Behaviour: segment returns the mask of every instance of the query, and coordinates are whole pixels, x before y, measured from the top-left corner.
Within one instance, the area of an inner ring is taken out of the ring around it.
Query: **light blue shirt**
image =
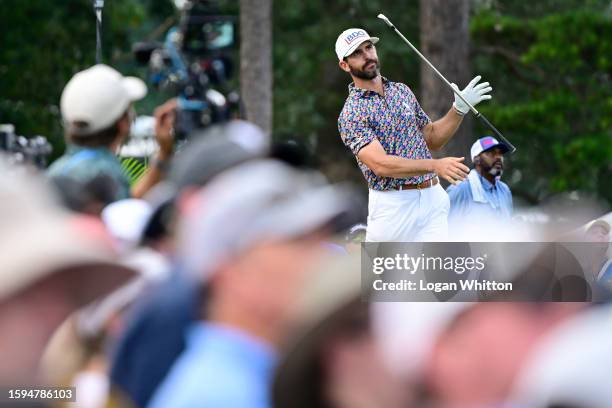
[[[74,145],[68,145],[65,153],[48,168],[47,173],[48,177],[66,177],[85,184],[90,182],[99,176],[107,176],[115,182],[115,200],[125,199],[130,197],[130,184],[118,158],[106,147],[85,147]]]
[[[191,326],[188,332],[186,349],[177,360],[151,400],[148,408],[192,408],[196,407],[217,408],[271,408],[269,392],[277,359],[277,355],[270,346],[238,330],[216,324],[200,322]]]
[[[603,264],[597,277],[597,280],[604,285],[609,289],[612,290],[612,259],[607,259]]]
[[[494,185],[473,169],[468,177],[456,186],[450,185],[447,190],[450,200],[449,222],[460,220],[475,220],[481,222],[485,219],[493,219],[504,222],[509,221],[512,215],[513,208],[511,191],[507,185],[498,179]],[[475,192],[477,197],[473,196]]]

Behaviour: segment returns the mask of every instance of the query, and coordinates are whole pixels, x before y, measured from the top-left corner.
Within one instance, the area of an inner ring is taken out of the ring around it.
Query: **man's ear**
[[[351,71],[350,70],[349,66],[347,62],[343,60],[340,60],[339,63],[340,68],[347,73]]]
[[[474,165],[477,166],[475,165],[480,165],[481,158],[479,157],[481,156],[476,156],[473,161]]]
[[[129,136],[131,124],[131,120],[127,114],[123,116],[117,121],[117,126],[118,132],[117,139],[120,145],[128,136]]]

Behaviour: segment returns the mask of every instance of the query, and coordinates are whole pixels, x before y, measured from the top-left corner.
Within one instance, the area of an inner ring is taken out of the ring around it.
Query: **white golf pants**
[[[448,195],[441,185],[437,185],[424,189],[383,191],[369,190],[367,230],[366,235],[366,241],[371,242],[427,242],[446,241],[448,237],[448,217],[450,202]]]

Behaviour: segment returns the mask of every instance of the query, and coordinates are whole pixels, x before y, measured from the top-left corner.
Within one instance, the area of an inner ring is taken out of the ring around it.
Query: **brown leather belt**
[[[437,176],[419,184],[405,184],[393,187],[391,188],[394,190],[407,190],[420,189],[424,189],[437,185],[439,181]]]

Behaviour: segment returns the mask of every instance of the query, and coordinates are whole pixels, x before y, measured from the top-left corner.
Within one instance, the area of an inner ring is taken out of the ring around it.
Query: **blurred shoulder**
[[[505,193],[511,194],[511,191],[508,185],[502,181],[500,180],[497,181],[497,182],[499,185],[500,190]]]
[[[470,188],[469,181],[467,178],[462,181],[454,185],[450,184],[446,191],[450,195],[455,195],[470,194]]]

